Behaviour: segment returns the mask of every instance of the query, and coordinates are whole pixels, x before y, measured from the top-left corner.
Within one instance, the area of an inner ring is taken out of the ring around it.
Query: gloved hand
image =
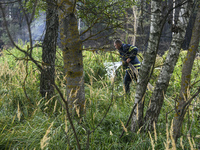
[[[126,67],[128,66],[128,63],[126,61],[122,61],[123,66]]]

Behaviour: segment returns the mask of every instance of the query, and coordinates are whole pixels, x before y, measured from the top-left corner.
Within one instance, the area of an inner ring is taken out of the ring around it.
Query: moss
[[[189,48],[188,51],[191,52],[194,50],[192,49],[193,47],[192,45],[192,48]]]
[[[69,77],[72,78],[81,77],[83,75],[83,71],[73,72],[74,71],[69,71],[65,74]]]
[[[75,89],[79,87],[80,86],[74,85],[67,85],[67,88],[71,89]]]
[[[188,75],[185,77],[189,79],[191,76],[192,75]]]

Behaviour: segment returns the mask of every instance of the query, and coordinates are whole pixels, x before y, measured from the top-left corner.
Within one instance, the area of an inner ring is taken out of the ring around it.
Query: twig
[[[88,27],[88,28],[84,31],[79,35],[81,36],[90,30],[94,25],[98,23],[98,19],[99,20],[103,17],[100,17],[96,19],[92,25]]]
[[[37,4],[37,0],[35,0],[33,9],[29,22],[31,23],[33,21],[35,14],[35,12]]]
[[[190,104],[195,97],[199,95],[200,91],[200,85],[197,91],[187,102],[187,104],[186,102],[184,106],[183,107],[183,111],[186,107],[186,111],[187,110]]]
[[[191,132],[192,127],[194,122],[194,107],[196,106],[193,106],[192,113],[192,122],[189,129],[188,134],[192,133]]]
[[[30,99],[27,94],[26,89],[26,85],[25,87],[26,83],[26,80],[28,76],[28,60],[26,60],[26,75],[24,79],[23,85],[23,89],[26,97],[28,101],[29,100],[30,102]],[[28,57],[28,56],[27,55],[27,57]]]
[[[191,88],[196,84],[199,82],[200,82],[200,80],[199,80],[195,82],[191,85],[190,84],[190,88]]]
[[[168,114],[169,114],[176,109],[172,109],[172,110],[167,112],[166,115],[166,125],[168,122]]]
[[[88,37],[82,40],[81,42],[84,42],[91,39],[91,38],[96,36],[105,31],[110,30],[108,29],[113,29],[113,27],[109,27],[109,23],[104,29],[92,35],[91,35]],[[117,27],[123,24],[122,22],[121,24],[114,26]]]
[[[28,28],[29,37],[30,45],[30,55],[32,55],[33,44],[32,43],[32,37],[31,26],[30,28],[32,20],[31,19],[29,20],[26,12],[23,6],[22,5],[22,4],[20,0],[18,0],[18,2],[20,6],[20,8],[21,8],[25,18]],[[34,16],[33,14],[32,17]]]

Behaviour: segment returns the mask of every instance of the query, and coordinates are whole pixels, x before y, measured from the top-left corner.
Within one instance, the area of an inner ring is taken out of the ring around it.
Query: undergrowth
[[[130,97],[124,96],[123,84],[123,79],[124,71],[122,67],[118,69],[114,84],[110,78],[106,75],[106,70],[103,64],[105,62],[121,61],[117,55],[107,52],[95,53],[84,51],[84,68],[85,90],[86,103],[85,107],[86,111],[81,120],[75,119],[73,120],[79,139],[82,149],[86,149],[87,137],[87,131],[97,129],[89,135],[89,149],[129,149],[133,150],[150,149],[159,149],[159,150],[172,148],[183,149],[197,149],[200,145],[200,116],[199,112],[200,106],[200,102],[199,97],[193,102],[185,118],[182,130],[183,134],[179,140],[177,145],[175,146],[171,137],[171,125],[174,114],[173,110],[175,103],[175,98],[179,91],[180,87],[181,66],[184,53],[182,52],[174,72],[166,95],[164,104],[155,130],[149,133],[143,132],[131,133],[128,127],[124,136],[120,139],[119,137],[123,129],[123,126],[127,121],[134,103],[134,99],[136,83],[132,83]],[[12,49],[8,51],[4,50],[0,58],[0,108],[0,149],[50,149],[77,149],[77,146],[74,135],[67,119],[65,111],[59,103],[61,100],[57,91],[52,99],[48,100],[40,96],[39,87],[40,72],[34,64],[26,59],[26,57],[16,49]],[[56,65],[56,82],[63,93],[65,93],[65,85],[63,69],[62,54],[58,49]],[[192,74],[192,83],[200,80],[198,75],[199,69],[199,59],[196,59]],[[36,60],[41,62],[41,48],[34,48],[33,55]],[[154,86],[160,70],[159,67],[154,71],[151,81]],[[151,95],[149,90],[146,95],[145,109],[147,109]],[[156,66],[163,65],[164,58],[158,56]],[[97,127],[110,105],[112,106],[101,124]]]

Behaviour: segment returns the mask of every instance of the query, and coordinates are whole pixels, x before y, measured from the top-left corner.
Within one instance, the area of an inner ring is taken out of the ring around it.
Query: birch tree
[[[199,4],[195,23],[193,28],[192,37],[190,43],[190,44],[187,55],[183,64],[182,73],[181,84],[181,88],[179,96],[177,100],[176,112],[175,113],[173,124],[173,135],[176,142],[178,138],[179,138],[181,133],[180,129],[181,129],[184,118],[184,116],[189,106],[193,99],[189,97],[188,92],[190,90],[191,82],[191,74],[196,54],[197,53],[200,40],[200,6]],[[197,92],[196,94],[198,94]],[[200,90],[199,91],[200,93]]]
[[[60,27],[61,43],[63,52],[64,62],[64,67],[66,79],[67,100],[69,103],[69,107],[72,111],[75,107],[78,114],[82,111],[85,100],[84,86],[83,75],[83,66],[82,47],[82,43],[79,35],[77,19],[75,15],[76,7],[76,1],[74,0],[59,0],[58,6],[59,8],[59,21]]]
[[[46,14],[46,30],[44,40],[42,46],[43,50],[42,53],[43,69],[41,73],[40,84],[40,92],[43,97],[47,94],[47,98],[51,98],[54,92],[54,88],[48,77],[46,76],[47,74],[52,77],[51,78],[54,83],[55,79],[55,63],[56,51],[58,32],[58,15],[57,11],[56,4],[54,4],[49,2],[45,5],[47,5]]]
[[[173,72],[175,66],[178,59],[182,44],[185,36],[186,30],[186,28],[188,24],[191,12],[192,4],[192,0],[187,0],[186,3],[181,6],[179,13],[179,15],[176,27],[176,32],[174,32],[172,40],[167,57],[163,66],[160,74],[156,83],[156,85],[150,100],[150,105],[146,113],[145,120],[145,129],[149,130],[153,130],[153,125],[154,121],[156,123],[162,107],[164,99],[164,96],[167,90],[168,84],[169,86],[169,81]]]
[[[147,51],[144,56],[144,59],[142,63],[141,68],[139,72],[139,76],[135,98],[135,105],[137,105],[137,106],[134,111],[135,112],[132,117],[132,121],[131,128],[132,131],[136,131],[143,123],[143,111],[144,97],[151,72],[152,67],[155,62],[157,52],[159,43],[160,35],[161,35],[162,19],[161,14],[162,10],[161,5],[162,0],[152,0],[151,5],[151,17],[150,34]]]
[[[137,11],[137,7],[135,6],[133,6],[133,16],[134,20],[133,24],[134,32],[132,39],[132,45],[135,45],[137,33],[138,21]]]

